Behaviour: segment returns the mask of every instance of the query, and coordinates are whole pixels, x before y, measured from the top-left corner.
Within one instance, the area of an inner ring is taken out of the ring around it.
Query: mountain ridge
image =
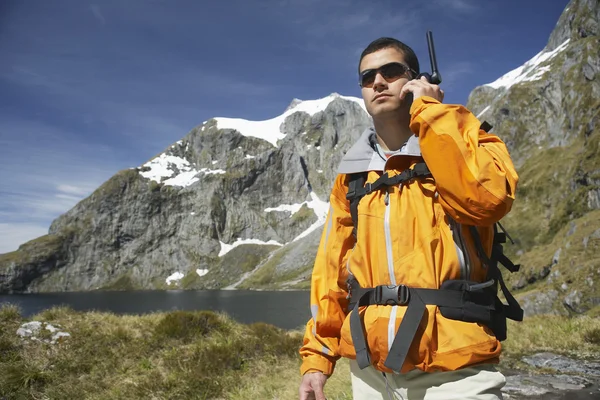
[[[334,93],[317,100],[293,100],[281,115],[261,122],[215,116],[192,129],[186,136],[140,166],[119,172],[94,192],[52,223],[48,235],[22,245],[18,251],[0,255],[0,292],[29,292],[59,290],[206,288],[307,289],[326,210],[329,192],[342,156],[371,122],[361,99]],[[600,223],[597,212],[600,208],[600,124],[600,41],[598,33],[600,2],[592,0],[572,0],[564,10],[544,49],[522,65],[491,82],[473,89],[465,107],[493,126],[492,131],[506,142],[521,178],[512,212],[502,221],[515,239],[515,245],[506,247],[512,258],[523,265],[522,271],[507,280],[526,305],[527,313],[550,312],[563,313],[586,312],[600,303],[600,292],[587,282],[600,280],[600,247],[596,238]]]

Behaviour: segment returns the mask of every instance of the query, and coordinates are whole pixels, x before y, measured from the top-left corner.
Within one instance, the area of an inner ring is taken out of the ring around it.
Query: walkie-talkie
[[[432,32],[428,30],[426,34],[427,40],[430,60],[432,73],[431,74],[424,72],[419,74],[416,79],[420,79],[424,75],[428,81],[432,84],[439,85],[442,81],[442,77],[438,70],[433,39]]]

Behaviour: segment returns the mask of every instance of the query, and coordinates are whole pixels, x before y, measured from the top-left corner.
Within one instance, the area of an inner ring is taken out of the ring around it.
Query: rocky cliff
[[[216,288],[233,285],[261,263],[296,280],[299,274],[307,274],[328,208],[328,195],[335,176],[336,167],[344,153],[371,122],[359,99],[333,94],[325,98],[311,101],[294,100],[282,115],[267,121],[250,121],[226,118],[214,118],[195,128],[182,139],[140,167],[121,171],[102,185],[91,195],[52,223],[48,235],[22,245],[19,250],[0,256],[0,292],[21,292],[183,287]],[[281,247],[283,251],[272,253]]]
[[[360,100],[333,94],[323,99],[308,101],[294,100],[282,115],[264,122],[215,117],[201,124],[176,143],[140,167],[121,171],[51,225],[49,234],[23,245],[18,251],[0,256],[0,292],[156,288],[306,288],[327,208],[328,195],[339,159],[370,122]],[[491,83],[473,89],[467,105],[479,118],[493,124],[493,132],[507,142],[521,179],[514,208],[504,221],[516,244],[507,248],[522,266],[522,271],[508,280],[522,299],[528,313],[581,313],[600,303],[596,281],[600,280],[600,162],[599,151],[600,85],[600,2],[596,0],[572,0],[562,14],[546,46],[528,62]]]
[[[600,293],[594,283],[600,279],[600,120],[600,2],[596,0],[572,0],[564,10],[544,49],[523,65],[489,84],[478,87],[471,93],[467,106],[481,119],[485,119],[494,126],[493,130],[506,142],[517,165],[520,181],[514,208],[505,220],[505,225],[515,237],[516,246],[507,246],[514,257],[522,266],[522,271],[510,278],[513,288],[521,293],[527,314],[547,312],[560,313],[581,313],[600,303]]]

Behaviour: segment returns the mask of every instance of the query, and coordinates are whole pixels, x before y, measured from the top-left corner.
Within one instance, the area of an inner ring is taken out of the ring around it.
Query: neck
[[[401,148],[413,134],[409,126],[410,118],[410,114],[406,113],[407,114],[397,114],[393,116],[389,116],[373,118],[374,126],[377,136],[378,143],[381,145],[384,150],[395,151]]]

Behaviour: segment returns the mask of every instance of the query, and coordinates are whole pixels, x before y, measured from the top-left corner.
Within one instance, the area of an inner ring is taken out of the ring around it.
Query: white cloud
[[[442,82],[441,87],[446,90],[453,88],[456,83],[460,81],[463,77],[473,73],[475,71],[475,67],[472,63],[464,61],[459,62],[455,62],[447,66],[439,66],[440,72],[442,76]],[[427,64],[427,68],[429,68],[429,64]]]
[[[55,188],[64,195],[73,195],[73,197],[80,197],[84,195],[89,193],[90,189],[90,185],[82,186],[76,186],[65,184],[60,184]]]
[[[101,25],[105,25],[106,23],[106,21],[103,15],[100,10],[99,6],[94,4],[95,5],[91,5],[90,8],[95,18],[99,21]]]
[[[127,165],[122,161],[116,160],[109,147],[93,143],[85,143],[69,137],[69,132],[62,132],[51,126],[38,122],[21,120],[8,116],[0,121],[0,180],[3,184],[0,190],[0,200],[1,246],[4,251],[11,251],[17,249],[18,245],[41,235],[46,234],[52,221],[70,209],[118,171]]]
[[[37,237],[42,236],[48,233],[48,227],[34,224],[12,223],[0,223],[0,254],[17,250],[20,245]]]
[[[478,10],[478,5],[472,0],[434,0],[434,4],[438,7],[441,7],[443,11],[447,12],[449,10],[456,11],[460,13],[471,13]]]

